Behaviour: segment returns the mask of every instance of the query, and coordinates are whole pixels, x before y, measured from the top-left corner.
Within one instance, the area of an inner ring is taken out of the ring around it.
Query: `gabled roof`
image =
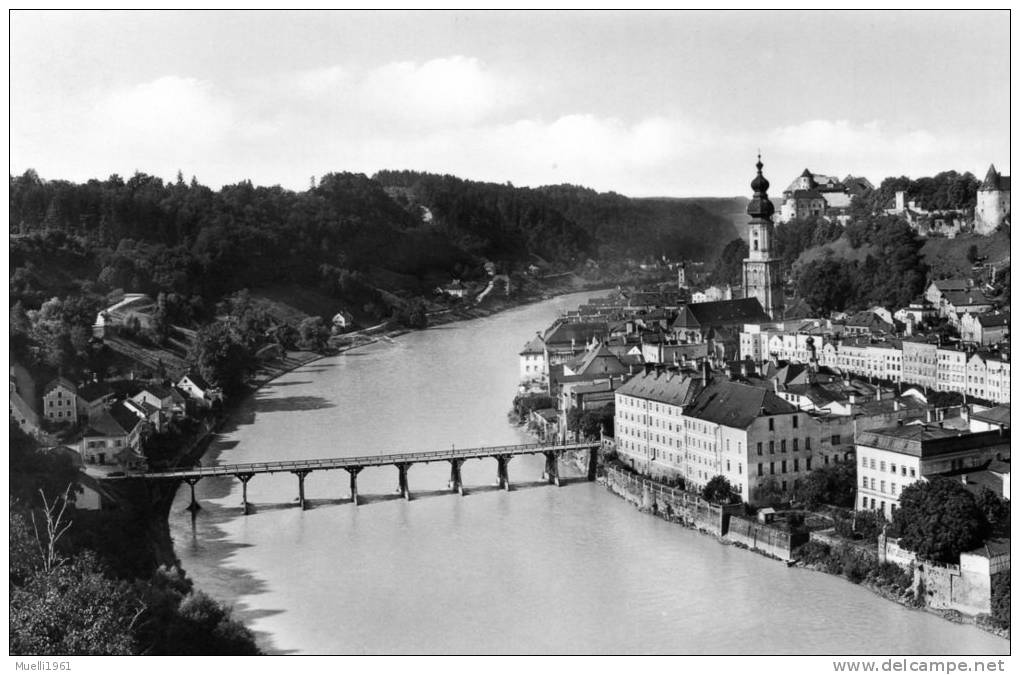
[[[65,377],[59,376],[45,385],[43,392],[44,396],[58,387],[62,387],[73,392],[77,392],[77,387],[72,381]]]
[[[541,339],[537,337],[535,337],[527,343],[523,349],[519,354],[521,355],[534,354],[544,354],[545,347]]]
[[[799,189],[793,192],[793,197],[795,200],[806,199],[824,199],[822,193],[814,189],[806,190]]]
[[[546,345],[559,344],[569,344],[573,342],[580,345],[590,342],[593,338],[606,336],[608,323],[601,320],[601,322],[590,322],[562,323],[552,329],[545,339]]]
[[[105,383],[92,382],[85,385],[77,391],[77,395],[85,401],[91,403],[114,393],[114,389]]]
[[[983,328],[988,328],[1009,325],[1010,312],[1005,312],[1001,313],[986,313],[977,315],[977,320]]]
[[[955,307],[963,307],[981,305],[991,305],[992,303],[979,288],[973,288],[966,291],[944,291],[943,294],[947,302]]]
[[[136,426],[141,423],[141,419],[123,403],[114,406],[110,409],[109,413],[116,422],[125,433],[129,433],[134,430]]]
[[[185,376],[199,388],[203,390],[207,390],[211,388],[208,382],[195,370],[189,370]]]
[[[1010,415],[1011,409],[1010,404],[1004,404],[984,410],[972,412],[969,417],[980,421],[997,425],[1003,425],[1008,427],[1010,424]]]
[[[746,298],[742,299],[688,304],[682,309],[673,325],[685,328],[704,328],[765,322],[770,321],[757,298]]]
[[[691,401],[701,386],[701,380],[669,370],[661,370],[652,369],[647,372],[641,372],[632,377],[617,389],[618,394],[654,401],[676,406],[685,406]]]
[[[122,436],[127,435],[128,431],[120,424],[110,411],[104,410],[98,417],[90,422],[89,426],[84,435],[85,437],[100,436]],[[138,417],[128,411],[124,411],[137,423]],[[130,428],[134,429],[133,423]]]
[[[614,353],[603,344],[598,345],[575,360],[575,364],[568,366],[577,375],[618,374],[626,372],[627,368]]]
[[[173,398],[176,392],[171,388],[159,383],[152,383],[144,386],[141,391],[143,392],[147,392],[160,399]]]
[[[941,279],[932,282],[935,287],[942,292],[951,291],[964,291],[972,287],[972,285],[968,279]]]
[[[783,400],[770,390],[731,381],[716,381],[707,386],[683,412],[687,416],[733,428],[744,429],[750,426],[757,417],[800,412],[797,407]]]

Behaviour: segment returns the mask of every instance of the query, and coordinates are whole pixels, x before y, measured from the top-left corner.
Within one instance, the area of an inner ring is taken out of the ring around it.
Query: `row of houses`
[[[81,430],[75,443],[83,463],[90,465],[116,465],[127,468],[140,468],[145,462],[141,447],[151,434],[166,432],[173,422],[209,409],[222,400],[222,393],[196,373],[190,371],[174,383],[121,380],[103,383],[89,382],[78,385],[65,377],[54,378],[44,386],[38,399],[28,392],[34,387],[24,370],[15,365],[10,368],[10,418],[25,432],[50,445],[56,441],[56,432],[77,427]]]

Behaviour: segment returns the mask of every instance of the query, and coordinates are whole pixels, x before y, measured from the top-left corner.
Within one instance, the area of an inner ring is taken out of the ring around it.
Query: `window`
[[[902,476],[906,476],[907,474],[907,467],[905,466],[901,466],[901,474]]]
[[[764,474],[764,468],[762,463],[758,463],[757,466],[758,472],[757,470],[757,475],[759,476],[763,476]]]
[[[799,459],[794,459],[793,462],[793,468],[794,472],[799,472]]]
[[[792,419],[792,426],[794,429],[798,428],[798,418],[795,414]]]
[[[781,482],[781,490],[785,492],[787,489],[787,480],[786,482],[785,480]]]
[[[883,473],[886,469],[886,465],[885,461],[881,461],[880,464],[880,471],[883,471]]]
[[[873,457],[870,461],[870,467],[873,471],[876,467],[875,459]]]
[[[774,462],[770,462],[770,475],[774,475],[775,473],[775,464]]]
[[[792,451],[797,452],[799,448],[798,447],[799,439],[794,438],[792,442]]]
[[[774,420],[773,418],[769,418],[768,423],[768,427],[770,431],[774,431]]]
[[[771,454],[775,454],[775,442],[773,441],[769,441],[769,453]]]
[[[831,436],[831,444],[836,445],[840,444],[841,440],[841,436],[838,434],[836,434]]]
[[[811,464],[812,460],[809,456],[805,461],[805,466],[806,470],[810,471],[811,469]]]
[[[730,461],[728,459],[726,462],[726,468],[727,472],[731,471]]]
[[[738,463],[738,475],[742,475],[742,463]]]
[[[912,478],[916,477],[916,473],[914,468],[910,468],[909,473],[911,478]]]
[[[879,490],[881,493],[885,493],[886,482],[883,480],[884,481],[880,481],[880,486]]]
[[[891,463],[890,466],[890,472],[894,474],[897,472],[897,468],[895,463]]]
[[[781,453],[786,453],[786,440],[784,439],[780,441]]]
[[[810,437],[806,437],[808,438],[805,438],[805,450],[810,451],[811,449],[811,441]]]
[[[763,453],[763,446],[762,442],[758,442],[757,445],[757,453],[760,457]]]
[[[867,468],[867,463],[868,461],[866,457],[862,457],[862,468]]]
[[[786,472],[787,474],[787,461],[783,460],[781,463],[781,473],[785,474]]]

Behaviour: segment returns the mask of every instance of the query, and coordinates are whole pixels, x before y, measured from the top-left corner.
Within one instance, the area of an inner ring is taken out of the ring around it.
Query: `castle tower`
[[[990,234],[1003,223],[1010,211],[1010,177],[1001,175],[992,164],[989,168],[985,178],[976,195],[975,218],[974,228],[976,233],[984,235]]]
[[[774,320],[782,320],[784,311],[782,260],[772,256],[770,250],[774,229],[772,221],[774,207],[767,194],[769,183],[762,174],[763,165],[759,153],[757,165],[757,175],[750,184],[754,193],[746,211],[751,217],[748,227],[749,256],[743,262],[743,285],[745,298],[757,298],[765,312]]]

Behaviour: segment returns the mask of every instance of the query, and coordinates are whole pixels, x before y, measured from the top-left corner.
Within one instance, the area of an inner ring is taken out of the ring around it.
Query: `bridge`
[[[357,475],[366,467],[395,466],[398,472],[398,490],[404,498],[410,500],[411,495],[408,483],[408,469],[414,464],[449,461],[451,469],[448,487],[454,492],[464,495],[461,467],[465,460],[495,458],[497,465],[497,481],[501,489],[510,490],[508,463],[514,456],[544,454],[546,459],[543,479],[560,486],[558,460],[567,452],[587,451],[587,480],[595,480],[600,441],[560,444],[544,444],[540,443],[378,455],[234,464],[129,474],[105,479],[110,480],[184,481],[190,486],[191,498],[189,509],[196,510],[200,508],[195,496],[195,485],[201,478],[231,476],[238,479],[242,485],[242,506],[245,516],[250,512],[247,494],[248,482],[258,474],[293,473],[298,479],[298,503],[303,510],[306,505],[304,483],[306,477],[314,471],[345,470],[349,473],[352,504],[358,505]]]

